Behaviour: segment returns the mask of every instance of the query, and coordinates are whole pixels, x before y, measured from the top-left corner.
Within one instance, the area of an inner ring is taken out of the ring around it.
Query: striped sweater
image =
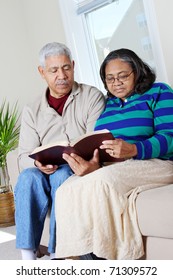
[[[130,143],[135,143],[137,147],[137,154],[136,159],[147,159],[156,158],[173,160],[173,90],[167,85],[163,83],[154,83],[151,89],[141,95],[135,93],[130,96],[124,101],[116,97],[107,98],[107,103],[104,111],[96,122],[95,130],[107,129],[111,131],[114,137],[122,139]]]

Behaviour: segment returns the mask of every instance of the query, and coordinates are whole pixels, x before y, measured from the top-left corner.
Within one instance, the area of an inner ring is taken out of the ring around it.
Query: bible
[[[45,165],[47,164],[58,165],[68,163],[62,158],[62,154],[65,153],[69,154],[74,153],[86,160],[90,160],[93,156],[93,153],[95,149],[99,149],[99,158],[100,162],[110,162],[121,161],[118,159],[116,159],[112,157],[107,153],[103,150],[99,148],[103,141],[106,140],[112,140],[115,138],[114,137],[110,131],[106,129],[96,131],[88,133],[87,133],[78,138],[77,140],[69,142],[67,141],[61,141],[54,143],[38,147],[28,156],[36,160],[37,160],[43,164]]]

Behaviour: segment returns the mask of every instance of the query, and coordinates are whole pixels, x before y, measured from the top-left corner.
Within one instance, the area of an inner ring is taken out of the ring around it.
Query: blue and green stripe
[[[137,147],[138,153],[135,159],[144,159],[157,158],[173,160],[173,91],[166,83],[154,83],[151,89],[142,95],[134,93],[123,102],[123,101],[116,97],[108,98],[106,108],[99,118],[96,123],[95,130],[107,129],[111,131],[115,138],[120,138],[130,143],[135,143]]]

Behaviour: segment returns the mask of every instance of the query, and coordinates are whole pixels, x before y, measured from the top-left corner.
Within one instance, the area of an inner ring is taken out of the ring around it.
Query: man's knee
[[[17,183],[18,184],[24,183],[25,185],[30,183],[36,180],[42,179],[43,175],[38,168],[34,168],[34,167],[32,168],[28,168],[23,170],[19,175]]]
[[[71,169],[68,165],[63,165],[59,166],[59,167],[55,173],[50,176],[50,183],[52,187],[55,186],[57,188],[59,186],[67,179],[72,175],[73,175],[73,171]]]
[[[70,166],[66,164],[64,165],[59,166],[58,171],[61,172],[62,176],[64,175],[64,176],[68,175],[68,176],[73,174],[73,172],[70,167]]]
[[[28,176],[37,174],[38,172],[38,168],[33,168],[35,167],[31,168],[27,168],[22,171],[19,175],[19,178],[26,178],[27,177],[28,179]]]

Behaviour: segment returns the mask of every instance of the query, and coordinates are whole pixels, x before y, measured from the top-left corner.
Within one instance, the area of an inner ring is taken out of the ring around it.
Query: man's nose
[[[63,68],[59,68],[58,71],[58,78],[62,78],[66,77],[66,74]]]

